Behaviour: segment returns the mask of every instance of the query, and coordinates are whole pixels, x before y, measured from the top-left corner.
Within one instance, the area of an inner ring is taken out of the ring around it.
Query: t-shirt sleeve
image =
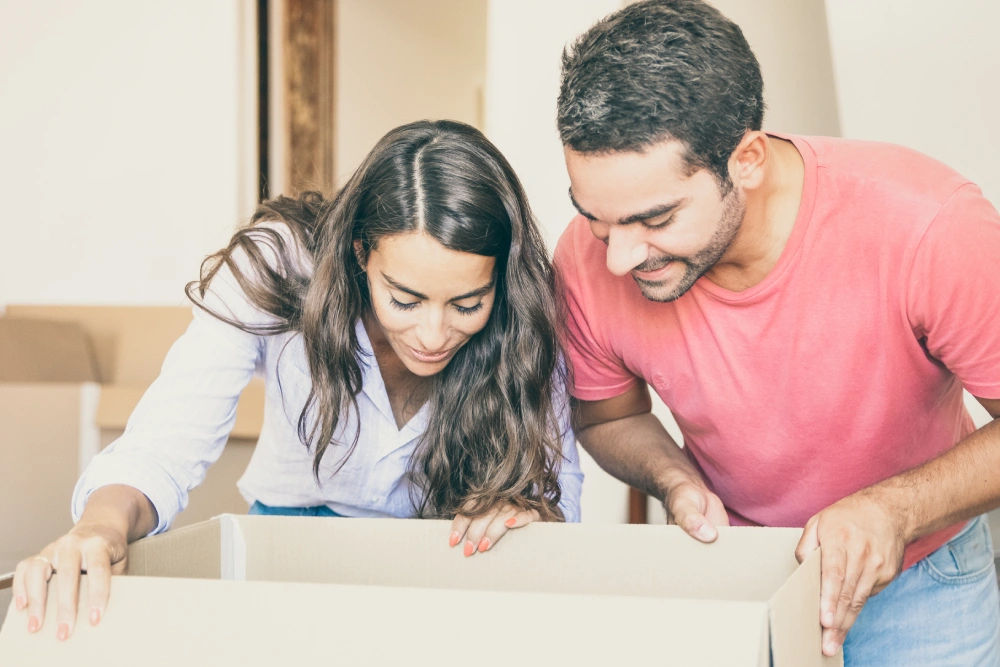
[[[581,266],[585,259],[581,258],[575,246],[581,225],[585,225],[585,219],[578,217],[572,221],[558,243],[554,256],[554,262],[558,276],[558,283],[565,311],[564,345],[569,363],[569,391],[574,398],[590,401],[602,400],[621,395],[637,382],[638,378],[625,367],[621,359],[608,349],[603,332],[613,325],[614,305],[595,296],[593,286],[588,283],[588,276],[594,271],[607,271],[602,261],[599,266]],[[583,229],[588,235],[590,229]]]
[[[943,363],[974,396],[991,399],[1000,399],[1000,215],[975,185],[966,184],[954,192],[925,231],[916,249],[907,287],[907,312],[913,332],[923,341],[929,354]]]

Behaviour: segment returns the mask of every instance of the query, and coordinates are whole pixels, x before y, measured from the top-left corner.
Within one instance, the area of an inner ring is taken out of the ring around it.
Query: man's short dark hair
[[[707,167],[716,177],[723,192],[729,191],[728,160],[747,131],[761,129],[764,109],[761,69],[740,28],[703,0],[648,0],[630,5],[598,22],[563,52],[557,124],[563,144],[581,153],[640,151],[670,138],[685,144],[687,162],[692,171]]]

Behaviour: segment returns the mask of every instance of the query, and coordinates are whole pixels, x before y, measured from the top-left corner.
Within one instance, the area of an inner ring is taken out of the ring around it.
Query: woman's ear
[[[366,270],[366,259],[363,248],[363,245],[360,239],[353,241],[353,246],[357,261],[362,270]]]

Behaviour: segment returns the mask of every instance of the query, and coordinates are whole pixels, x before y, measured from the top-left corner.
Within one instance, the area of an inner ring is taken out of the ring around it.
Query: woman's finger
[[[19,562],[15,570],[15,576],[13,582],[12,593],[14,597],[15,607],[17,611],[23,611],[27,606],[27,597],[24,578],[28,563],[27,559]]]
[[[466,557],[473,555],[479,548],[486,533],[488,527],[499,511],[499,508],[490,511],[483,515],[472,519],[465,537],[466,540],[463,552]]]
[[[449,545],[453,547],[460,543],[465,536],[469,526],[472,520],[467,516],[459,514],[454,518],[452,525],[452,530],[449,541]]]
[[[58,591],[57,626],[56,637],[62,641],[66,640],[74,629],[78,611],[79,590],[82,560],[82,555],[78,546],[73,543],[66,543],[59,547],[56,554]]]
[[[47,600],[48,582],[54,571],[50,558],[51,550],[47,549],[42,554],[26,561],[23,580],[27,599],[28,623],[28,631],[33,633],[38,631],[43,624],[46,612]]]
[[[89,593],[87,617],[91,625],[97,625],[104,614],[109,597],[112,571],[111,560],[111,554],[104,544],[100,542],[91,542],[84,549],[84,568],[87,572]]]
[[[534,510],[524,511],[514,507],[510,507],[505,511],[499,512],[489,525],[484,536],[480,542],[478,549],[481,552],[485,552],[494,546],[504,534],[511,530],[527,525],[539,517],[538,513]]]
[[[504,525],[509,529],[514,529],[522,527],[539,520],[540,514],[535,510],[521,510],[518,511],[505,521]]]

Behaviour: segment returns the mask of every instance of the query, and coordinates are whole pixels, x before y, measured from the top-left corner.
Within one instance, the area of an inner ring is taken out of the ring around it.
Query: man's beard
[[[649,272],[657,270],[672,262],[681,262],[687,267],[678,284],[664,293],[664,282],[643,280],[632,275],[645,299],[658,302],[670,302],[676,300],[692,288],[695,282],[714,266],[732,245],[743,221],[745,207],[734,187],[725,198],[723,214],[716,230],[706,246],[691,257],[661,256],[649,258],[633,271]]]

